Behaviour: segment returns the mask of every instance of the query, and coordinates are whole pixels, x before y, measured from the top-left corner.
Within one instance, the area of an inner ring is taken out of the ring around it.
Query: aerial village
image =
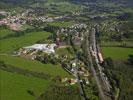
[[[67,72],[71,74],[76,78],[72,78],[68,79],[67,77],[63,78],[60,79],[61,82],[67,86],[68,84],[73,85],[77,83],[78,82],[77,73],[84,78],[83,79],[79,80],[85,83],[84,84],[88,85],[89,83],[89,73],[86,69],[85,71],[84,63],[83,62],[79,60],[80,61],[76,61],[75,58],[71,57],[70,58],[66,55],[59,55],[56,53],[56,49],[65,48],[67,48],[72,47],[66,43],[65,42],[60,40],[60,35],[65,34],[63,35],[68,35],[67,33],[71,32],[75,33],[72,35],[74,35],[73,37],[75,45],[81,45],[81,41],[83,40],[82,34],[78,34],[80,33],[76,30],[79,29],[86,28],[86,25],[84,24],[76,24],[72,26],[71,25],[70,29],[62,28],[57,31],[57,37],[55,42],[53,43],[37,44],[33,44],[33,45],[20,48],[19,50],[15,52],[17,55],[25,58],[28,59],[42,61],[42,59],[44,60],[46,56],[51,56],[52,54],[52,58],[56,61],[56,63],[58,62],[62,64],[63,69],[67,71]],[[64,63],[65,60],[69,60],[67,62],[69,63],[65,64]],[[45,56],[45,57],[43,56],[44,54]],[[78,65],[78,70],[77,68]]]
[[[69,17],[66,15],[62,16],[58,16],[52,17],[54,16],[50,17],[52,16],[36,16],[34,15],[34,11],[31,9],[29,9],[20,13],[16,12],[15,10],[12,12],[0,11],[0,14],[4,16],[6,16],[6,18],[4,18],[1,20],[0,21],[0,25],[5,25],[9,26],[9,28],[15,31],[19,31],[23,30],[22,26],[25,24],[27,23],[25,22],[39,21],[37,22],[41,21],[42,22],[46,22],[50,23],[51,22],[60,20]],[[79,26],[82,27],[83,27],[83,25]],[[72,14],[75,15],[75,14],[76,13]],[[32,26],[32,23],[31,24]]]
[[[0,100],[56,100],[125,100],[132,100],[133,96],[133,89],[130,88],[133,87],[132,81],[133,77],[132,73],[133,57],[133,20],[133,3],[131,3],[133,0],[0,0],[0,70],[0,74],[1,78],[0,87]]]
[[[36,17],[33,15],[33,10],[29,9],[21,13],[16,13],[18,12],[14,11],[11,13],[12,12],[0,11],[1,16],[2,15],[7,16],[7,17],[1,20],[0,21],[0,25],[5,25],[9,26],[12,30],[17,31],[22,30],[21,26],[22,27],[27,21],[33,21],[33,20],[45,22],[54,22],[52,21],[57,20],[63,18],[63,16],[55,17],[42,16]]]
[[[74,45],[79,46],[80,46],[83,40],[84,32],[84,31],[87,27],[87,25],[83,23],[78,23],[71,26],[67,28],[59,28],[56,33],[56,38],[54,42],[52,43],[47,43],[49,42],[43,43],[38,43],[19,48],[18,50],[14,52],[17,56],[23,57],[27,59],[33,60],[37,60],[42,62],[45,63],[50,62],[44,58],[52,55],[52,63],[54,64],[59,63],[62,65],[63,69],[74,76],[74,78],[72,78],[68,79],[67,77],[63,78],[60,79],[61,82],[67,86],[68,84],[73,85],[77,83],[78,82],[82,82],[86,85],[90,84],[89,83],[89,80],[90,74],[86,68],[84,62],[80,60],[76,61],[75,57],[69,57],[66,55],[63,56],[56,53],[56,49],[63,48],[67,48],[71,47],[70,43],[66,43],[66,41],[62,41],[61,37],[63,34],[63,38],[68,38],[68,35],[70,35],[73,40]],[[36,17],[32,14],[30,14],[34,11],[29,9],[24,12],[23,13],[12,16],[10,12],[0,11],[0,15],[1,14],[7,17],[0,21],[0,25],[5,25],[9,27],[11,29],[15,31],[23,30],[22,29],[21,27],[27,22],[34,20],[43,22],[47,22],[49,23],[67,17],[67,16],[50,17],[46,16]],[[65,62],[65,65],[63,61],[67,61],[67,65]],[[102,57],[103,56],[100,56],[101,60],[103,60]],[[80,78],[78,77],[79,75],[80,77]],[[15,11],[14,12],[15,14]],[[45,60],[47,61],[44,61]]]

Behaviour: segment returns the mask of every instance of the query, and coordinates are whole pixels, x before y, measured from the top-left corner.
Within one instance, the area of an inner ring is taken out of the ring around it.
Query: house
[[[73,69],[75,66],[76,68],[76,63],[74,61],[72,64]]]
[[[83,81],[84,84],[87,85],[90,83],[88,79],[89,78],[84,78]]]
[[[69,81],[70,85],[73,85],[77,83],[77,79],[70,79]]]

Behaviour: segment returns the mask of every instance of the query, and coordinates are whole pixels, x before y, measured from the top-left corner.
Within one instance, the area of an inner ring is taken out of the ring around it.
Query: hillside
[[[133,0],[0,0],[0,70],[0,74],[2,82],[0,93],[2,96],[2,100],[18,100],[20,97],[23,100],[83,100],[132,100],[133,96],[132,95],[133,91],[132,89],[133,85],[131,82],[133,78],[132,72],[133,72],[132,66],[133,62]],[[9,89],[12,90],[11,94]],[[17,91],[18,95],[15,95]]]
[[[20,5],[25,4],[32,4],[37,2],[41,2],[42,4],[42,2],[49,3],[54,3],[52,2],[56,3],[63,2],[68,2],[73,3],[71,2],[76,3],[84,3],[82,4],[87,3],[114,3],[128,5],[132,6],[133,5],[133,1],[131,0],[66,0],[68,1],[64,0],[1,0],[0,2],[6,3],[17,4],[22,4]]]

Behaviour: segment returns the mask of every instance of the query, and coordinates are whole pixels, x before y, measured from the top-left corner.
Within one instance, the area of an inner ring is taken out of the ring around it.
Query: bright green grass
[[[8,29],[0,29],[0,38],[2,38],[8,35],[13,34],[14,34],[14,32]]]
[[[75,23],[73,22],[52,22],[54,23],[50,23],[49,25],[59,27],[69,27],[73,25]]]
[[[27,33],[26,35],[18,37],[16,37],[8,39],[0,40],[1,47],[0,48],[0,52],[3,53],[11,53],[16,49],[18,49],[24,46],[32,45],[33,44],[37,42],[38,40],[45,39],[51,34],[47,32],[30,32],[32,33]]]
[[[29,70],[32,71],[38,72],[42,73],[40,72],[53,76],[60,76],[64,77],[67,76],[71,76],[59,65],[46,64],[42,64],[41,62],[29,60],[22,58],[18,57],[6,56],[1,56],[1,61],[4,61],[5,63],[5,64],[14,66],[15,67],[16,67]]]
[[[127,59],[129,55],[131,55],[132,54],[133,56],[133,49],[132,48],[128,48],[114,47],[102,47],[102,52],[104,56],[104,58],[108,57],[112,57],[114,59]]]
[[[48,88],[50,84],[53,84],[49,81],[48,81],[32,77],[28,77],[14,73],[7,72],[0,70],[0,100],[35,100],[35,97],[30,95],[31,94],[28,94],[27,90],[33,91],[37,97],[41,95],[39,94],[41,94]]]

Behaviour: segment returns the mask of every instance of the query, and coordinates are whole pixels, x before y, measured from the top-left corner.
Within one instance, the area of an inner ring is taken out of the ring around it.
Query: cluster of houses
[[[74,60],[70,61],[70,62],[67,66],[63,66],[64,69],[68,72],[76,77],[76,78],[70,81],[70,82],[72,85],[77,83],[78,80],[81,81],[86,85],[90,84],[89,83],[89,79],[88,81],[90,75],[89,74],[89,73],[85,68],[83,65],[84,65],[83,62],[78,61],[78,66],[77,63],[74,61],[76,60]],[[77,72],[79,76],[83,78],[82,79],[78,79],[77,76]]]
[[[35,20],[45,22],[52,22],[56,20],[64,18],[62,17],[64,16],[51,17],[46,16],[43,16],[35,18]]]
[[[7,16],[8,16],[8,12],[2,11],[0,11],[0,15]],[[7,21],[5,20],[0,20],[0,25],[7,24]]]
[[[63,34],[67,36],[68,36],[68,33],[72,35],[73,35],[73,38],[72,36],[74,44],[76,45],[80,45],[82,40],[83,40],[83,35],[84,37],[83,33],[84,34],[83,30],[87,27],[87,25],[82,23],[80,24],[75,24],[70,27],[66,28],[60,28],[57,32],[57,36],[61,36],[59,35]],[[80,30],[80,31],[79,32],[79,30]]]
[[[34,20],[45,22],[53,22],[54,21],[53,18],[50,18],[42,16],[42,17],[35,18]]]
[[[81,29],[85,28],[83,29],[87,28],[87,25],[83,23],[79,23],[81,24],[75,24],[67,28],[62,28],[57,31],[57,33],[61,33],[70,32],[74,32],[74,30],[77,34],[78,33],[77,29]]]
[[[0,14],[5,16],[7,17],[1,20],[0,21],[0,25],[5,25],[9,26],[12,30],[19,31],[17,30],[22,30],[21,26],[23,25],[28,21],[35,21],[33,20],[44,22],[53,22],[53,21],[61,19],[65,17],[66,16],[57,16],[53,17],[45,16],[38,16],[40,17],[35,16],[33,12],[35,12],[33,10],[29,9],[28,10],[21,12],[23,13],[18,13],[14,11],[12,13],[10,12],[0,11]],[[14,16],[13,13],[16,13]]]
[[[10,27],[11,29],[16,31],[21,30],[21,26],[26,23],[26,21],[23,16],[20,15],[22,14],[18,14],[15,16],[11,16],[11,13],[9,12],[5,12],[4,14],[4,11],[0,11],[1,16],[2,15],[5,14],[3,15],[7,17],[5,19],[4,17],[1,21],[0,19],[0,25],[6,25]]]
[[[83,23],[79,23],[81,24],[75,24],[70,27],[71,28],[78,29],[87,28],[87,25]]]

